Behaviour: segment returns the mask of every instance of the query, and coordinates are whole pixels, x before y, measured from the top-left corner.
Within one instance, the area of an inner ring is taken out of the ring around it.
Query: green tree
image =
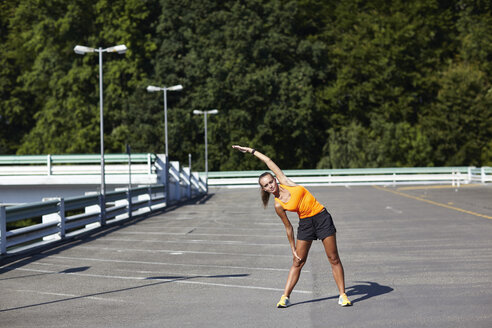
[[[422,137],[420,125],[421,112],[432,104],[438,89],[437,81],[432,76],[436,69],[442,66],[455,46],[452,33],[455,14],[452,7],[444,1],[394,1],[390,3],[382,1],[345,1],[337,5],[329,19],[332,23],[326,25],[335,27],[326,30],[322,37],[330,44],[329,49],[331,60],[330,66],[332,78],[318,93],[321,107],[325,116],[327,139],[330,143],[342,144],[349,140],[342,136],[356,135],[362,131],[368,132],[363,136],[371,140],[363,143],[351,143],[356,150],[352,151],[354,159],[341,161],[324,161],[318,166],[334,165],[387,166],[394,166],[433,163],[416,156],[421,150],[429,148],[428,140]],[[419,136],[419,143],[410,143],[404,140],[410,136]],[[372,147],[373,156],[356,156],[368,151],[368,147]],[[348,128],[355,128],[354,133],[348,133]],[[329,149],[331,145],[325,145],[324,154]],[[415,156],[402,155],[404,151]],[[393,140],[398,135],[402,140]]]
[[[182,83],[182,92],[168,92],[169,147],[171,159],[186,163],[191,152],[195,169],[204,169],[203,116],[192,116],[193,109],[219,109],[219,114],[208,118],[209,169],[214,170],[259,169],[265,167],[255,159],[232,151],[231,143],[247,144],[260,149],[272,157],[284,168],[461,165],[483,165],[491,163],[492,144],[490,94],[492,70],[492,19],[490,2],[472,0],[448,1],[442,0],[388,1],[254,0],[250,1],[102,0],[9,0],[0,3],[0,152],[25,154],[50,153],[99,153],[99,102],[97,53],[78,57],[72,51],[76,44],[105,47],[124,43],[129,49],[125,56],[104,54],[104,90],[105,148],[107,152],[122,152],[128,142],[135,152],[164,152],[164,126],[162,93],[146,93],[146,85],[168,86]]]
[[[126,44],[129,50],[123,58],[113,54],[104,54],[103,59],[104,95],[105,149],[109,152],[122,152],[132,130],[132,116],[137,116],[137,104],[132,98],[136,89],[141,88],[150,68],[149,62],[156,45],[151,41],[157,5],[157,1],[123,1],[111,2],[101,0],[92,2],[82,1],[54,1],[44,2],[32,11],[33,1],[25,1],[26,6],[16,9],[19,17],[18,27],[28,19],[32,26],[25,38],[35,41],[25,43],[25,51],[36,54],[31,69],[23,73],[22,77],[24,84],[36,98],[34,105],[38,109],[35,115],[36,124],[25,137],[17,153],[53,153],[57,152],[78,153],[98,152],[99,144],[99,70],[97,54],[89,54],[79,58],[73,51],[73,47],[77,44],[106,47],[118,44]]]
[[[210,118],[209,131],[209,167],[214,170],[249,169],[263,167],[256,160],[235,154],[230,147],[234,143],[242,143],[260,147],[286,167],[315,167],[317,160],[316,150],[319,120],[317,119],[313,84],[317,83],[324,74],[322,54],[326,47],[320,42],[303,39],[296,34],[295,25],[298,8],[295,1],[256,1],[244,2],[230,1],[219,4],[214,1],[190,2],[162,1],[162,12],[156,38],[162,41],[155,63],[156,75],[163,85],[184,84],[182,95],[176,95],[170,115],[170,154],[181,161],[185,161],[190,152],[201,166],[203,156],[202,117],[192,119],[191,110],[219,108],[220,114]]]
[[[485,155],[492,139],[492,98],[491,85],[485,73],[481,71],[475,66],[464,64],[451,64],[449,69],[443,72],[440,81],[440,88],[436,105],[430,108],[423,122],[427,136],[431,142],[434,150],[435,165],[481,165],[485,162],[490,162],[490,158]]]
[[[0,2],[0,109],[0,154],[8,154],[15,153],[19,146],[23,135],[29,130],[33,123],[32,115],[34,115],[36,108],[29,105],[33,98],[29,91],[24,89],[18,79],[21,72],[29,67],[29,62],[26,57],[30,55],[18,50],[22,47],[22,41],[17,37],[22,34],[15,22],[15,18],[16,8],[20,6],[20,0],[18,1],[4,1]]]

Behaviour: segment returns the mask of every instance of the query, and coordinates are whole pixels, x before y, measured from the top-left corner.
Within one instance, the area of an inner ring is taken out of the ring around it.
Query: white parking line
[[[150,243],[167,243],[190,244],[212,244],[210,245],[219,244],[233,245],[244,246],[265,246],[284,247],[288,248],[289,246],[287,242],[279,244],[266,243],[249,243],[242,241],[235,241],[213,240],[201,240],[197,239],[189,240],[185,240],[181,239],[177,240],[142,240],[138,239],[118,238],[103,238],[102,241],[118,241],[127,242]]]
[[[213,286],[231,288],[262,290],[280,292],[284,289],[266,287],[256,286],[248,286],[231,284],[215,283],[204,282],[179,279],[154,278],[150,279],[147,277],[131,277],[121,276],[107,275],[103,275],[80,273],[64,273],[53,271],[45,270],[41,270],[22,268],[16,268],[13,270],[22,271],[43,273],[60,274],[64,274],[85,277],[99,278],[114,279],[133,280],[146,281],[156,281],[177,283],[184,284],[191,284],[207,286]],[[293,293],[306,294],[312,294],[312,291],[298,290],[294,290]],[[197,277],[198,278],[207,278],[207,276]]]
[[[195,233],[189,234],[195,236],[203,236],[226,237],[255,237],[264,239],[265,238],[281,238],[286,239],[285,231],[283,234],[267,235],[249,234],[251,235],[245,234],[225,234],[199,233]],[[113,234],[123,234],[146,235],[163,235],[180,236],[187,235],[189,231],[180,233],[165,232],[147,231],[118,231]]]
[[[102,301],[121,302],[126,302],[118,299],[106,298],[92,296],[88,296],[71,294],[59,293],[49,292],[45,292],[33,290],[15,290],[13,291],[20,292],[33,293],[37,294],[46,295],[58,296],[76,298],[83,298]]]
[[[394,208],[390,206],[386,206],[385,210],[386,209],[389,210],[395,212],[393,213],[402,214],[403,212],[403,211],[395,209]]]
[[[229,231],[233,230],[236,231],[246,231],[264,233],[267,228],[263,227],[255,228],[247,228],[237,227],[237,226],[233,228],[227,227],[208,226],[200,225],[174,226],[164,226],[160,223],[150,224],[139,224],[135,226],[144,229],[150,229],[155,228],[160,230],[167,229],[165,230],[174,229],[182,229],[182,230],[195,228],[202,230],[214,230],[218,231],[222,230]],[[275,223],[273,222],[265,222],[253,223],[256,225],[268,225],[277,226],[277,229],[270,229],[269,228],[270,232],[277,233],[275,232],[283,233],[285,230],[283,225],[280,221]]]
[[[260,271],[275,271],[288,272],[290,268],[286,269],[266,267],[256,267],[234,266],[213,265],[201,264],[184,264],[164,262],[135,261],[131,260],[122,260],[108,259],[92,258],[76,257],[58,256],[54,255],[49,258],[55,258],[71,260],[78,261],[82,260],[99,262],[118,263],[142,264],[147,265],[175,266],[196,267],[210,268],[233,269],[257,270]],[[304,273],[311,272],[308,270],[303,270]]]
[[[261,254],[255,253],[256,254],[244,253],[238,253],[216,252],[192,251],[178,250],[156,249],[118,248],[105,247],[95,246],[88,246],[80,245],[76,248],[83,249],[93,249],[109,251],[114,252],[135,252],[158,253],[170,253],[168,254],[179,252],[185,254],[193,254],[216,255],[227,255],[239,257],[239,256],[254,257],[287,257],[291,258],[292,255],[265,254]]]

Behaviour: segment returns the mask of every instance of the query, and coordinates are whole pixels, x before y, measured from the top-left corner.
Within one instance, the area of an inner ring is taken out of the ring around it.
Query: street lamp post
[[[204,127],[205,133],[204,131],[205,147],[205,164],[206,184],[208,189],[208,150],[207,129],[207,115],[210,114],[218,114],[218,110],[216,109],[212,109],[214,110],[203,111],[199,110],[195,110],[194,109],[193,114],[198,115],[203,114],[204,116]]]
[[[183,85],[177,85],[169,87],[160,87],[148,85],[147,90],[149,92],[156,92],[163,91],[164,105],[165,130],[165,148],[166,162],[168,159],[168,138],[167,119],[167,91],[179,91],[183,89]]]
[[[104,139],[103,104],[103,89],[102,52],[116,52],[119,54],[123,54],[127,51],[127,47],[124,45],[119,45],[103,49],[101,47],[97,48],[92,48],[79,45],[74,46],[74,53],[81,55],[92,52],[96,52],[99,53],[99,84],[100,106],[100,142],[101,164],[101,193],[104,197],[105,193],[105,173],[104,150]]]

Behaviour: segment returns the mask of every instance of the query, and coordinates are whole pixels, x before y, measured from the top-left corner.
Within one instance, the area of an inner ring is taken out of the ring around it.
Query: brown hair
[[[264,173],[260,175],[258,179],[258,183],[260,184],[260,192],[261,198],[264,208],[266,208],[268,204],[270,196],[270,193],[269,193],[264,190],[263,191],[263,186],[261,186],[260,180],[264,177],[269,175],[270,176],[273,178],[274,178],[272,174],[269,172],[264,172]]]

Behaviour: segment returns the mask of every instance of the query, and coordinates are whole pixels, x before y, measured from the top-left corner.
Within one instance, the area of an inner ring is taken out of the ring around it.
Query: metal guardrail
[[[375,168],[353,169],[328,169],[306,170],[284,170],[284,173],[290,178],[297,183],[305,185],[337,185],[398,184],[428,184],[432,183],[457,185],[478,182],[483,183],[492,182],[492,167],[486,167],[478,168],[474,167],[419,167],[415,168]],[[208,186],[214,186],[239,187],[256,187],[258,184],[258,176],[264,172],[264,171],[234,171],[212,172],[208,172]]]
[[[208,187],[198,173],[190,172],[190,168],[182,168],[178,162],[171,162],[168,168],[167,185],[154,185],[109,192],[104,197],[99,194],[76,197],[8,207],[0,206],[0,253],[4,255],[13,254],[59,240],[73,237],[92,229],[154,211],[183,200],[207,193]],[[349,185],[372,184],[415,184],[444,183],[456,185],[472,183],[492,183],[492,167],[477,168],[473,167],[438,167],[436,168],[385,168],[363,169],[307,170],[285,170],[286,175],[292,178],[295,182],[306,185]],[[208,186],[250,187],[257,186],[257,178],[263,171],[230,171],[226,172],[208,172]],[[43,216],[43,223],[7,231],[7,223]]]
[[[108,192],[104,195],[98,194],[88,195],[70,198],[61,198],[35,203],[12,206],[0,206],[0,255],[6,256],[41,247],[59,240],[70,238],[100,227],[130,219],[134,217],[160,210],[170,205],[185,201],[207,193],[207,186],[197,173],[191,172],[189,168],[183,168],[176,162],[171,162],[167,167],[167,175],[166,184],[143,186]],[[27,219],[39,219],[42,218],[42,222],[25,227],[7,230],[7,224]]]
[[[100,155],[90,154],[80,154],[78,155],[4,155],[0,156],[0,176],[9,176],[16,175],[20,176],[27,175],[68,175],[91,174],[101,169],[97,166],[88,164],[99,164],[101,159]],[[150,174],[155,173],[155,164],[158,156],[155,154],[148,153],[146,154],[130,154],[130,160],[132,167],[132,174]],[[128,173],[128,154],[105,154],[104,157],[107,168],[108,174],[123,174]]]
[[[101,157],[97,154],[71,154],[53,155],[50,154],[46,155],[0,155],[0,165],[18,165],[41,164],[46,164],[50,163],[57,164],[86,163],[100,163]],[[130,158],[132,163],[145,163],[149,162],[153,163],[156,159],[156,155],[151,153],[140,153],[136,154],[131,154]],[[106,163],[126,163],[128,160],[128,154],[105,154],[104,157]]]

